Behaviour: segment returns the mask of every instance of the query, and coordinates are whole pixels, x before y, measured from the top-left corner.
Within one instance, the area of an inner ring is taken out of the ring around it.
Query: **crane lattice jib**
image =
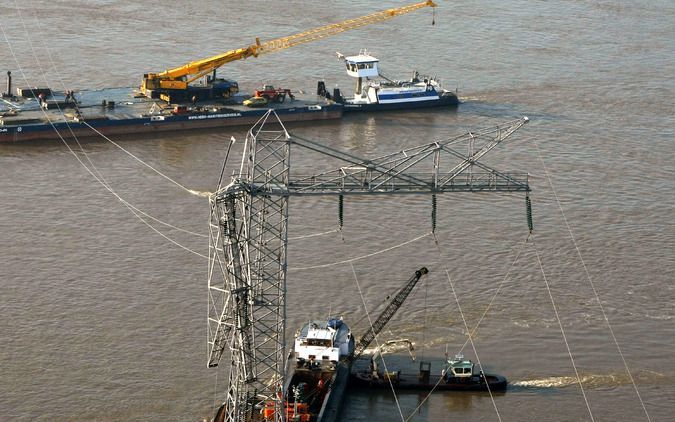
[[[347,20],[339,23],[330,24],[289,36],[263,42],[256,39],[256,43],[244,48],[235,49],[209,58],[192,62],[157,74],[160,79],[176,79],[188,76],[187,83],[191,82],[229,62],[276,51],[317,40],[363,26],[383,21],[426,7],[437,7],[433,0],[426,1],[402,7],[389,9],[364,16]]]
[[[415,272],[414,276],[403,286],[389,304],[382,312],[378,318],[371,326],[367,333],[361,338],[349,360],[353,361],[357,360],[384,327],[391,319],[403,303],[422,276],[428,273],[427,267],[424,267]]]

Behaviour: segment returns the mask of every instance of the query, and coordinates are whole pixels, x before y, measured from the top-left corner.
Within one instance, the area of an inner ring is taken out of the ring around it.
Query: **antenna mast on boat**
[[[527,117],[447,140],[437,141],[373,159],[365,159],[333,149],[317,142],[291,136],[273,111],[269,110],[248,132],[241,173],[232,177],[231,182],[210,196],[211,216],[210,233],[208,342],[210,349],[208,367],[216,367],[227,350],[230,367],[226,398],[216,417],[216,421],[239,422],[262,420],[260,409],[274,402],[274,421],[284,421],[283,385],[287,355],[285,338],[288,201],[290,196],[338,196],[341,205],[345,195],[381,195],[420,194],[432,196],[432,227],[435,227],[435,195],[453,192],[530,192],[527,173],[503,173],[479,162],[484,155],[528,122]],[[291,175],[291,146],[306,148],[341,161],[343,165],[327,172],[311,175]],[[462,143],[469,144],[469,153],[465,154],[455,149]]]

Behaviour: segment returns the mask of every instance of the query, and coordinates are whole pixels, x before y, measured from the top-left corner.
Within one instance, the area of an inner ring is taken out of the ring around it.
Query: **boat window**
[[[330,347],[331,345],[331,340],[317,339],[308,339],[307,341],[307,345],[311,346],[315,346]]]

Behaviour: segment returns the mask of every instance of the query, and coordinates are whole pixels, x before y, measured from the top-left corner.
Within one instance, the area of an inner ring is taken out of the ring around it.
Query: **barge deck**
[[[94,91],[82,91],[75,94],[50,92],[48,96],[37,97],[39,89],[30,91],[22,90],[27,97],[4,97],[0,103],[0,142],[16,142],[36,140],[66,139],[116,135],[141,135],[153,133],[218,128],[232,126],[250,126],[256,122],[272,107],[284,122],[338,119],[342,117],[343,105],[315,96],[295,96],[294,100],[287,100],[282,103],[272,103],[260,108],[253,108],[242,105],[247,95],[235,95],[227,101],[196,102],[188,105],[170,106],[158,100],[145,97],[132,88],[108,88]]]

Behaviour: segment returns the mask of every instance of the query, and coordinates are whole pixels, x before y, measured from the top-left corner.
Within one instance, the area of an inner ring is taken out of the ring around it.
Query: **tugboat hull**
[[[407,390],[424,390],[429,391],[433,389],[443,391],[502,391],[506,390],[508,382],[504,376],[486,374],[483,379],[477,375],[470,378],[446,381],[442,380],[440,375],[433,376],[429,376],[428,379],[422,378],[417,375],[408,375],[397,372],[388,377],[381,376],[375,380],[370,373],[364,372],[352,374],[350,378],[351,386],[363,388],[374,388],[391,389],[390,381],[396,391]]]
[[[441,107],[457,107],[459,104],[459,98],[453,93],[446,93],[437,99],[422,101],[409,101],[386,103],[354,103],[347,100],[342,103],[344,112],[363,112],[378,111],[401,110],[419,109]]]

